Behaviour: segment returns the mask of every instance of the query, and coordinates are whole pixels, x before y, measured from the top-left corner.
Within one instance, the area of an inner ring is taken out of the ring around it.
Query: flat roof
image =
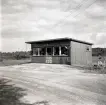
[[[66,38],[68,37],[64,38],[60,38],[52,39],[42,40],[34,41],[24,42],[28,44],[39,43],[49,42],[62,41],[72,41],[86,44],[91,45],[93,45],[93,43],[91,43],[79,40],[71,38]]]

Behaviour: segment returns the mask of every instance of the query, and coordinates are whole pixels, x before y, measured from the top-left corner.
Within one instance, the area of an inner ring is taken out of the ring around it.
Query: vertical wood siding
[[[90,66],[92,63],[92,50],[91,45],[89,45],[85,44],[72,41],[71,42],[71,63],[72,65],[81,66]],[[90,51],[87,51],[87,48],[88,46]]]
[[[46,61],[46,57],[42,56],[32,56],[32,62],[35,63],[45,63]]]
[[[49,59],[47,62],[47,56],[41,56],[43,57],[39,56],[32,56],[32,62],[35,63],[46,63],[59,64],[70,64],[70,57],[66,56],[53,56],[51,57],[52,59],[51,63]]]

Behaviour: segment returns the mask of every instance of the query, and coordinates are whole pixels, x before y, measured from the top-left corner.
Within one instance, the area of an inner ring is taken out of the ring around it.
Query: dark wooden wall
[[[31,44],[31,47],[32,49],[38,47],[48,47],[61,46],[69,46],[70,48],[70,41],[57,41],[53,42],[49,42],[35,43]],[[67,56],[51,56],[52,60],[52,62],[50,63],[57,64],[70,64],[71,59],[70,61],[70,55],[69,55]],[[39,63],[47,63],[46,60],[47,60],[47,56],[32,56],[32,62]],[[70,54],[70,52],[68,53]],[[49,62],[49,61],[48,60],[48,62]]]
[[[64,56],[52,56],[52,62],[50,63],[55,64],[70,64],[70,57]],[[46,57],[44,56],[33,56],[32,58],[32,62],[37,63],[46,63]]]
[[[45,63],[46,59],[46,57],[44,56],[32,56],[32,62],[35,63]]]

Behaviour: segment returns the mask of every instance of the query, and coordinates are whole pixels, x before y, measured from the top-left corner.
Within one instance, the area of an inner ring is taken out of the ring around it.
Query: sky
[[[1,35],[0,39],[1,45],[1,49],[3,52],[24,51],[30,50],[30,45],[26,45],[25,42],[28,41],[41,40],[55,38],[69,37],[85,41],[94,43],[93,47],[106,47],[106,0],[1,0],[1,17],[2,21],[1,30]]]

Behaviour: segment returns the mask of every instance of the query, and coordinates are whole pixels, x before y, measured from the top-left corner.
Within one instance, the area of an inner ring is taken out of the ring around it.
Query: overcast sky
[[[2,8],[1,12],[2,16],[2,31],[1,35],[2,39],[2,51],[7,51],[5,52],[24,50],[29,50],[30,46],[26,46],[25,41],[37,40],[41,39],[45,39],[65,37],[69,37],[79,39],[90,42],[94,42],[95,46],[99,46],[106,47],[106,0],[2,0],[1,4]]]

